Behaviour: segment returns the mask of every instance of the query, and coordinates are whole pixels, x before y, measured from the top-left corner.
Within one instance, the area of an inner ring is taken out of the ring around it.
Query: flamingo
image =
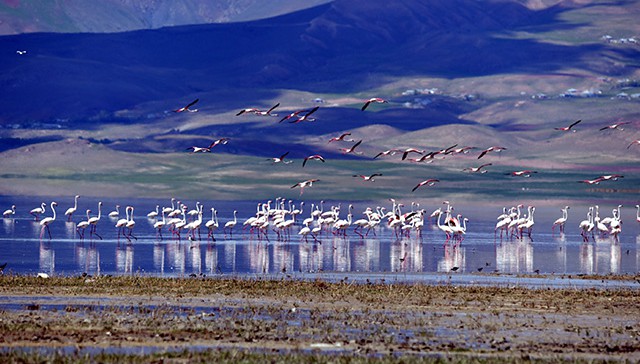
[[[223,228],[224,233],[226,238],[226,231],[229,230],[229,233],[232,238],[232,232],[237,223],[237,216],[236,218],[237,211],[235,210],[233,211],[234,219],[234,220],[226,222]]]
[[[412,193],[413,192],[420,187],[425,186],[432,186],[436,184],[439,180],[434,178],[430,178],[419,183],[412,189]]]
[[[305,187],[310,187],[312,186],[314,182],[318,182],[320,180],[318,179],[309,179],[295,184],[292,186],[291,187],[292,189],[298,187],[300,187],[300,195],[302,195]]]
[[[356,152],[355,149],[357,147],[362,143],[362,140],[357,141],[352,147],[348,148],[340,148],[340,149],[343,153],[344,154],[348,154],[352,153],[357,154],[362,154],[362,152]]]
[[[600,178],[595,178],[597,179],[589,180],[581,180],[577,182],[581,183],[585,183],[591,185],[595,184],[599,184],[599,183],[604,180]]]
[[[601,181],[605,181],[610,180],[616,181],[620,178],[624,178],[624,176],[619,174],[614,174],[612,175],[606,175],[598,177]]]
[[[562,213],[562,217],[559,218],[555,220],[552,226],[552,232],[556,226],[559,226],[560,233],[564,233],[564,227],[567,220],[569,206],[565,206],[565,207],[561,209]]]
[[[67,209],[65,213],[68,217],[67,221],[71,221],[71,219],[73,214],[77,209],[77,202],[79,197],[80,197],[79,195],[75,195],[74,202],[74,206]]]
[[[317,154],[316,154],[304,158],[302,165],[302,167],[304,167],[307,161],[310,160],[318,160],[324,163],[325,161],[325,160],[321,155]]]
[[[275,157],[267,159],[272,161],[272,164],[280,163],[287,164],[293,163],[293,161],[285,161],[285,157],[289,154],[289,151],[288,151],[279,157]]]
[[[92,210],[88,209],[86,211],[87,220],[80,221],[77,225],[76,228],[76,230],[81,239],[84,239],[84,235],[86,228],[90,225],[88,220],[90,219],[90,215],[91,211]],[[82,233],[80,233],[80,230],[82,230]]]
[[[375,156],[374,155],[373,159],[377,159],[379,157],[383,156],[394,155],[403,151],[399,149],[390,149],[379,153]]]
[[[448,225],[441,225],[440,221],[440,217],[445,213],[442,211],[438,214],[437,222],[437,226],[440,230],[444,232],[446,236],[445,245],[447,241],[448,242],[453,232],[452,228]]]
[[[191,240],[195,240],[195,232],[198,231],[198,240],[200,240],[200,229],[202,222],[202,213],[203,205],[198,205],[197,203],[198,209],[198,218],[193,221],[186,226],[186,227],[191,234],[191,236],[190,234]]]
[[[639,224],[640,222],[640,205],[635,205],[635,206],[637,209],[637,214],[636,219]]]
[[[159,205],[156,205],[155,211],[152,211],[147,214],[147,217],[150,219],[156,219],[159,214]]]
[[[276,108],[280,106],[280,103],[276,103],[276,104],[266,111],[258,110],[254,113],[257,115],[262,116],[271,116],[276,117],[279,115],[277,114],[273,114],[272,111],[276,109]]]
[[[376,180],[374,178],[377,176],[382,176],[382,174],[380,173],[375,173],[367,176],[365,175],[353,175],[353,177],[359,177],[363,179],[363,181],[370,181],[372,182]]]
[[[570,131],[575,132],[575,130],[571,129],[583,120],[578,120],[569,125],[564,127],[558,127],[554,128],[554,130],[563,131]]]
[[[27,51],[25,50],[16,50],[16,54],[21,55],[23,55],[27,53]]]
[[[92,217],[88,220],[91,225],[90,232],[91,235],[95,233],[102,241],[102,237],[96,232],[97,227],[97,223],[98,223],[101,217],[101,213],[102,201],[99,201],[98,206],[98,216],[96,217]]]
[[[51,234],[50,230],[49,225],[54,222],[56,218],[56,214],[55,207],[58,204],[55,202],[51,202],[51,208],[53,213],[53,217],[47,217],[40,221],[40,225],[42,226],[40,237],[40,239],[42,239],[45,229],[46,229],[49,235],[49,239],[51,239]]]
[[[483,173],[481,174],[487,173],[487,170],[483,170],[484,167],[490,166],[493,164],[491,163],[485,163],[487,164],[483,164],[477,167],[471,167],[463,169],[463,171],[474,173]]]
[[[346,138],[346,137],[351,135],[350,131],[345,133],[341,134],[340,136],[331,138],[328,142],[329,143],[337,141],[354,142],[355,140],[351,138]]]
[[[603,131],[609,129],[611,130],[616,129],[620,130],[624,130],[624,129],[620,127],[623,125],[629,124],[632,122],[620,122],[612,124],[601,128],[598,130]]]
[[[367,100],[366,101],[361,108],[361,111],[365,111],[366,108],[372,103],[388,103],[388,101],[381,98],[375,97],[374,97]]]
[[[40,207],[30,210],[30,214],[34,216],[35,217],[35,221],[38,221],[41,214],[44,214],[46,208],[46,204],[43,202]]]
[[[247,114],[251,113],[255,114],[255,113],[260,111],[259,109],[255,108],[247,108],[240,110],[237,114],[236,112],[236,116],[239,116],[243,114]]]
[[[634,140],[636,141],[632,141],[627,147],[628,150],[632,145],[637,144],[639,144],[640,146],[640,140]]]
[[[304,112],[308,110],[298,110],[289,114],[282,118],[279,122],[281,123],[281,122],[292,118],[295,117]]]
[[[125,226],[129,229],[129,233],[127,237],[127,238],[130,242],[130,237],[132,237],[137,240],[137,237],[132,234],[133,229],[135,226],[136,221],[135,223],[133,216],[134,216],[134,207],[132,206],[131,205],[130,210],[131,212],[129,216],[129,220],[127,222]]]
[[[215,236],[214,238],[213,232],[217,229],[219,225],[217,217],[217,212],[215,208],[211,208],[212,215],[211,220],[207,221],[204,226],[208,229],[208,237],[211,237],[213,241],[216,241]]]
[[[289,122],[292,123],[299,123],[304,121],[308,121],[312,122],[316,120],[313,118],[309,118],[310,115],[316,112],[319,108],[319,106],[316,106],[310,110],[305,114],[301,116],[300,116],[295,120]],[[306,111],[307,110],[303,110],[302,112]]]
[[[531,239],[532,226],[533,228],[534,222],[535,224],[534,219],[535,207],[531,206],[530,205],[530,209],[529,209],[527,218],[524,223],[521,224],[517,227],[520,232],[520,238],[522,238],[524,229],[525,230],[527,230],[527,234]]]
[[[200,99],[195,99],[195,100],[185,106],[178,109],[174,110],[175,113],[178,113],[186,111],[191,112],[196,112],[199,110],[197,109],[190,109],[192,106],[196,104],[199,100]]]
[[[480,159],[488,153],[491,152],[500,152],[507,149],[508,148],[497,146],[492,146],[482,151],[480,155],[479,155],[477,159]]]
[[[162,220],[160,221],[156,221],[153,226],[154,229],[157,229],[157,233],[160,237],[161,240],[162,238],[162,229],[166,224],[166,220],[164,212],[162,212]]]
[[[593,207],[589,207],[587,214],[587,219],[582,221],[579,223],[579,227],[581,230],[581,234],[583,237],[583,241],[588,241],[588,237],[586,233],[592,230],[594,226],[593,219]]]
[[[126,218],[122,218],[117,221],[115,225],[116,228],[118,228],[118,240],[122,231],[122,235],[126,235],[124,233],[124,228],[129,220],[129,210],[131,206],[126,206],[125,211],[126,214]]]
[[[16,205],[12,205],[10,209],[5,210],[3,213],[3,217],[6,218],[10,217],[14,215],[15,215],[15,213]]]
[[[494,231],[494,239],[495,239],[497,235],[497,231],[500,230],[501,232],[500,236],[502,240],[503,233],[504,231],[508,231],[508,228],[513,219],[511,215],[509,214],[505,214],[503,213],[499,218],[498,222],[496,224]]]
[[[119,215],[119,211],[120,205],[116,205],[114,211],[109,212],[108,216],[111,218],[117,218]]]
[[[522,170],[518,171],[515,171],[507,173],[504,174],[506,175],[517,176],[526,178],[531,177],[531,174],[537,173],[537,171],[527,170]]]
[[[416,153],[421,154],[421,155],[425,153],[425,150],[419,150],[415,148],[408,148],[403,151],[402,161],[403,159],[404,161],[407,157],[409,153]]]

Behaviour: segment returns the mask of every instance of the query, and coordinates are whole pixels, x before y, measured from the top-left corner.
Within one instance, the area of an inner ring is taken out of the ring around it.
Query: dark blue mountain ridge
[[[532,74],[549,72],[569,66],[587,70],[594,67],[588,56],[602,51],[602,45],[568,46],[502,37],[520,29],[561,29],[570,27],[559,16],[569,8],[557,6],[540,11],[530,10],[516,1],[477,1],[473,0],[433,1],[404,0],[395,2],[354,0],[339,0],[317,7],[269,19],[240,23],[196,25],[106,34],[88,33],[76,34],[42,33],[0,37],[0,47],[6,54],[0,58],[0,84],[5,91],[0,96],[0,123],[59,118],[75,120],[132,108],[148,102],[166,100],[168,105],[195,95],[212,93],[221,96],[201,103],[220,112],[263,102],[259,99],[246,99],[245,89],[299,89],[314,92],[361,92],[380,85],[372,75],[392,77],[412,76],[465,77],[524,71]],[[15,49],[28,49],[28,55],[16,56]],[[638,56],[638,51],[626,51],[635,53],[620,55],[626,57]]]

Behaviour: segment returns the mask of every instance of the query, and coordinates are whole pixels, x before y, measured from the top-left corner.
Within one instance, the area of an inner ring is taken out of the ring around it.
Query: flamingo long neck
[[[53,201],[51,204],[51,208],[53,212],[53,220],[57,219],[56,218],[55,204],[56,205]]]
[[[86,210],[87,222],[90,218],[90,210],[88,210],[90,209]]]
[[[74,201],[74,210],[77,209],[77,206],[78,198],[80,196],[76,195]]]
[[[234,223],[237,223],[237,216],[236,218],[237,211],[234,210],[234,215],[233,213],[234,217]]]
[[[134,213],[134,209],[135,208],[131,207],[131,211],[130,216],[128,220],[131,221],[133,221]]]
[[[128,222],[129,218],[129,212],[130,208],[128,205],[125,210],[126,215],[126,219]]]
[[[102,203],[99,203],[98,206],[98,219],[102,218],[101,217],[101,209]]]

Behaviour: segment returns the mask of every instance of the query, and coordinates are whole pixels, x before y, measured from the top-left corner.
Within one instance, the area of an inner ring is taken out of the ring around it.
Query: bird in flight
[[[504,174],[507,175],[524,177],[530,177],[532,173],[537,173],[537,171],[527,170],[522,170],[518,171],[515,171],[507,173]]]
[[[388,103],[388,101],[381,98],[375,97],[367,100],[361,108],[361,111],[363,111],[372,103]]]
[[[18,50],[15,52],[19,55],[23,55],[27,53],[27,51],[25,50]]]
[[[583,120],[577,120],[568,126],[564,127],[558,127],[554,128],[555,130],[564,131],[571,131],[575,132],[575,130],[572,130],[573,127],[582,121]]]
[[[374,182],[375,180],[374,178],[377,176],[382,176],[382,174],[380,173],[375,173],[368,176],[366,175],[353,175],[353,177],[359,177],[363,179],[363,181],[369,181]]]
[[[608,129],[612,129],[625,130],[621,127],[622,125],[631,124],[631,122],[619,122],[601,128],[598,130],[603,131]]]
[[[311,187],[315,181],[316,182],[320,180],[318,179],[309,179],[295,184],[292,186],[291,187],[292,189],[298,187],[300,188],[300,195],[302,195],[305,187]]]
[[[219,139],[214,141],[207,147],[202,147],[194,146],[187,148],[187,150],[191,150],[191,153],[202,153],[211,152],[211,149],[216,146],[220,144],[227,144],[229,139],[230,138],[221,138]]]
[[[477,159],[479,159],[483,157],[485,155],[490,152],[500,152],[507,149],[504,147],[497,146],[494,146],[490,147],[481,152]]]
[[[362,152],[356,152],[355,149],[357,147],[361,144],[362,140],[357,141],[352,147],[348,148],[340,148],[340,149],[343,153],[344,154],[348,154],[352,153],[357,154],[362,154]]]
[[[347,138],[345,137],[352,135],[350,134],[352,133],[348,132],[340,135],[341,136],[331,138],[328,142],[329,143],[336,141],[354,142],[355,140],[351,138]]]
[[[236,112],[236,116],[239,116],[243,114],[254,113],[254,114],[260,111],[259,109],[255,108],[247,108],[240,110],[237,114]]]
[[[378,153],[375,157],[374,155],[373,159],[377,159],[378,157],[390,155],[394,155],[403,151],[399,149],[391,149]]]
[[[196,104],[199,100],[200,99],[196,99],[187,105],[178,109],[174,110],[174,112],[178,113],[186,111],[192,112],[196,112],[199,110],[197,109],[190,109],[192,106]]]
[[[478,173],[478,172],[483,174],[489,172],[485,169],[482,168],[489,166],[493,165],[491,164],[493,163],[485,163],[487,164],[483,164],[477,167],[471,167],[463,169],[463,171],[474,173]]]
[[[293,161],[285,161],[285,157],[289,154],[289,151],[288,151],[279,157],[274,157],[267,159],[272,161],[272,164],[280,163],[287,164],[293,163]]]
[[[324,163],[325,161],[325,160],[321,155],[317,154],[316,154],[304,158],[302,165],[303,168],[306,164],[308,160],[319,160]]]
[[[615,174],[611,175],[606,175],[598,177],[598,179],[600,179],[603,181],[611,180],[616,181],[620,178],[622,178],[625,176],[618,174]]]
[[[297,116],[299,117],[295,120],[289,122],[292,123],[299,123],[305,121],[309,121],[311,122],[316,120],[314,118],[310,118],[308,117],[319,109],[319,106],[316,106],[310,110],[305,114],[301,116]],[[302,112],[306,111],[307,110],[303,110]]]
[[[413,148],[408,148],[403,151],[402,161],[403,160],[405,160],[407,158],[408,154],[414,152],[412,153],[424,154],[425,152],[425,150],[420,150]]]
[[[272,111],[281,105],[278,103],[276,104],[266,111],[258,110],[254,113],[257,115],[262,116],[271,116],[275,117],[279,115],[277,114],[273,114]]]
[[[437,179],[432,178],[425,180],[416,185],[412,190],[412,192],[421,187],[426,185],[427,186],[432,186],[436,184],[436,183],[440,181]]]
[[[594,184],[598,184],[604,179],[598,178],[591,180],[581,180],[577,182],[582,183],[584,183],[592,185]]]
[[[636,140],[632,142],[627,146],[627,150],[628,149],[633,145],[636,144],[640,144],[640,140]]]

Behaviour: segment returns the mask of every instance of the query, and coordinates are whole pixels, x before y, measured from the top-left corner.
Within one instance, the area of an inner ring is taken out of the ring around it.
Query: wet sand
[[[381,358],[389,362],[404,359],[431,361],[444,358],[454,360],[480,359],[515,362],[532,359],[560,361],[595,360],[638,362],[640,358],[640,276],[627,276],[629,287],[571,288],[529,288],[518,286],[484,286],[441,284],[358,282],[348,278],[332,283],[325,281],[302,281],[295,279],[230,278],[74,277],[39,278],[20,276],[0,276],[0,340],[4,348],[0,355],[2,362],[64,359],[68,361],[155,361],[181,359],[230,362],[241,360],[257,362],[275,359],[293,361],[329,360],[365,362]]]

